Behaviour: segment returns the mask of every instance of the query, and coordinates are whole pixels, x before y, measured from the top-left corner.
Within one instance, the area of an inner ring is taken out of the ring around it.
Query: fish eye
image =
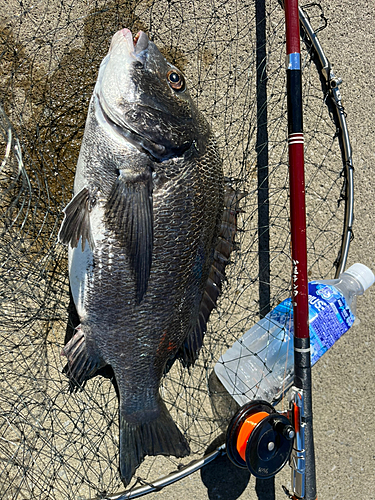
[[[184,78],[182,74],[175,70],[170,70],[167,74],[167,78],[168,82],[172,89],[177,90],[181,90],[185,87],[185,82]]]

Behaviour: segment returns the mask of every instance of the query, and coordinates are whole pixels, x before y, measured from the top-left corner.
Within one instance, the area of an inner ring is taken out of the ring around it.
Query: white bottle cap
[[[358,280],[362,286],[365,291],[369,287],[375,282],[375,277],[372,271],[366,266],[360,263],[356,263],[346,270],[344,273],[349,274]]]

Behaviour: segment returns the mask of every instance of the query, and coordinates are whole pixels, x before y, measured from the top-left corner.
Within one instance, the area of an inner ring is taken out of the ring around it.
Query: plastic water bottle
[[[272,403],[277,401],[293,383],[294,371],[293,340],[293,314],[291,300],[290,297],[278,305],[240,338],[221,357],[214,368],[217,377],[237,403],[241,406],[253,399],[262,399]],[[358,262],[352,266],[337,279],[313,281],[309,283],[308,288],[310,335],[312,365],[352,326],[355,318],[356,297],[361,294],[374,283],[375,277],[371,270]]]

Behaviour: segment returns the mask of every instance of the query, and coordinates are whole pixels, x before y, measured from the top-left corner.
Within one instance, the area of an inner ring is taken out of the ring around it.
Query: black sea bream
[[[74,197],[64,211],[65,215],[59,234],[60,241],[69,245],[69,272],[71,291],[80,321],[75,334],[62,351],[68,361],[65,371],[73,383],[80,386],[102,368],[111,365],[119,392],[120,472],[124,483],[128,485],[136,468],[147,455],[171,455],[182,457],[189,454],[189,445],[171,417],[159,393],[159,385],[167,364],[179,356],[185,364],[194,363],[201,345],[209,314],[215,305],[233,240],[239,195],[224,186],[222,166],[209,126],[191,100],[183,74],[166,60],[143,31],[133,39],[131,31],[124,29],[114,35],[108,54],[102,62],[90,105],[74,183]]]

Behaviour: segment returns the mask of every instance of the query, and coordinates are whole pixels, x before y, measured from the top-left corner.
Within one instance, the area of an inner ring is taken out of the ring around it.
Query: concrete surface
[[[375,405],[374,388],[374,360],[375,344],[373,330],[375,310],[375,286],[358,300],[357,312],[361,324],[355,326],[326,353],[313,370],[313,386],[314,424],[317,471],[317,486],[319,499],[342,500],[350,499],[375,500],[375,427],[373,409]],[[375,94],[373,90],[375,85],[374,55],[375,51],[375,11],[371,2],[360,0],[354,3],[347,0],[322,1],[329,26],[319,34],[320,41],[329,59],[334,66],[335,74],[343,79],[341,91],[346,112],[352,145],[355,171],[355,213],[354,236],[349,255],[348,266],[359,261],[375,269],[375,246],[374,229],[375,217],[373,207],[375,196],[374,168],[375,150],[373,146],[375,139]],[[175,500],[179,499],[210,500],[280,500],[286,497],[282,490],[282,484],[290,489],[290,470],[288,466],[273,480],[257,482],[246,472],[231,465],[226,456],[222,456],[201,470],[159,492],[147,495],[150,500]],[[3,0],[0,5],[4,13],[8,7]],[[50,2],[52,10],[60,3]],[[43,2],[34,3],[39,7]]]
[[[373,410],[375,403],[375,367],[374,362],[375,344],[374,327],[375,305],[375,286],[358,301],[357,312],[361,324],[354,327],[329,350],[313,369],[313,396],[318,498],[322,500],[375,500],[375,422]],[[375,95],[374,91],[375,81],[374,59],[375,49],[375,10],[372,2],[361,0],[356,2],[335,0],[328,2],[322,2],[329,26],[319,34],[319,38],[337,76],[342,77],[341,91],[346,112],[353,151],[353,158],[355,170],[355,208],[354,237],[349,254],[348,265],[360,261],[375,270],[375,215],[374,210],[375,188],[374,176],[375,170]],[[290,470],[287,465],[277,477],[275,483],[275,498],[270,484],[257,485],[247,473],[233,468],[224,456],[200,471],[160,492],[149,495],[150,500],[174,499],[217,500],[267,500],[287,498],[282,491],[282,484],[290,487]]]

